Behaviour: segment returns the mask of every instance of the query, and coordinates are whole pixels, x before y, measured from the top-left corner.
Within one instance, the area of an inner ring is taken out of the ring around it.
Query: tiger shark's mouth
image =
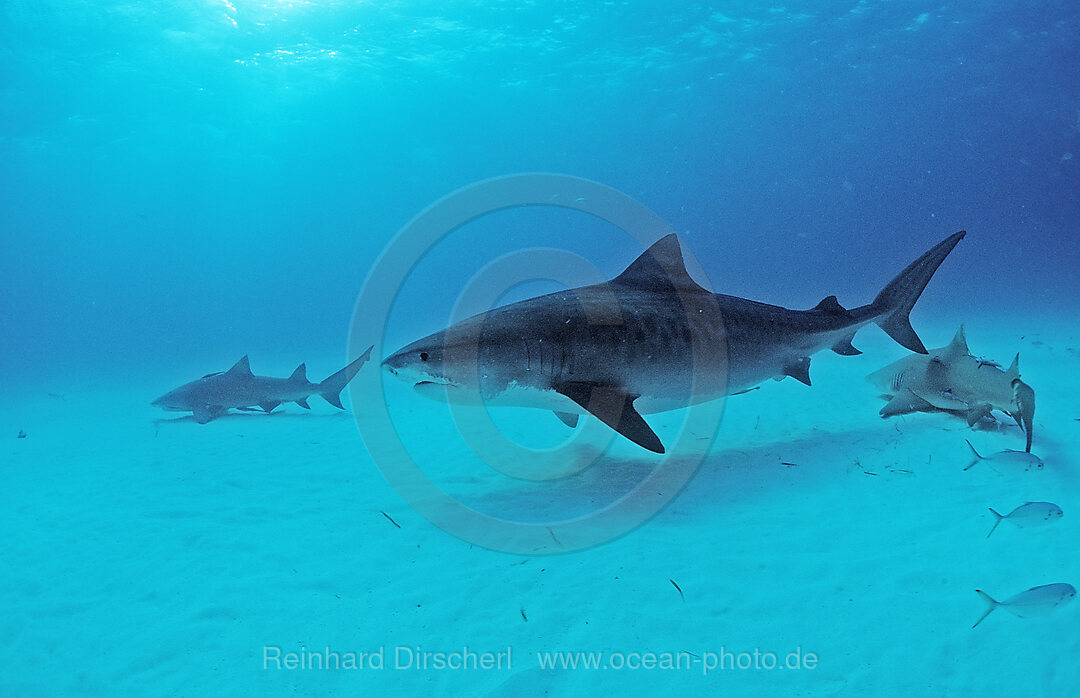
[[[433,374],[421,369],[420,367],[411,365],[397,366],[390,365],[388,362],[384,362],[383,368],[396,378],[419,389],[423,386],[425,387],[436,386],[448,386],[455,385],[452,381],[442,376]]]
[[[455,400],[462,394],[461,385],[447,379],[439,377],[434,377],[430,379],[421,380],[414,383],[413,390],[418,394],[427,398],[442,402],[443,401]]]
[[[421,386],[434,386],[457,387],[457,384],[445,378],[436,378],[434,379],[427,379],[418,381],[414,384],[414,388],[418,388]]]

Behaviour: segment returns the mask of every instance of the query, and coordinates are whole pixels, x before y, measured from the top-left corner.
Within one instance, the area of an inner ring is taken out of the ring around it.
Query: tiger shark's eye
[[[429,358],[429,356],[427,352],[421,352],[419,356],[421,361],[423,362],[427,362]]]

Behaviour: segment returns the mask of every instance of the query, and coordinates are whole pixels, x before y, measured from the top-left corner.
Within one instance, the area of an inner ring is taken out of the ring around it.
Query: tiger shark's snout
[[[382,367],[393,376],[404,382],[414,385],[419,391],[428,386],[454,386],[455,382],[443,374],[442,345],[428,338],[406,346],[382,361]]]

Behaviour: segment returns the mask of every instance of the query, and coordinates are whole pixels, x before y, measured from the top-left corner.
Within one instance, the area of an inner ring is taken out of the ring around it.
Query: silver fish
[[[997,518],[987,537],[989,537],[1003,520],[1007,520],[1019,527],[1035,526],[1058,520],[1063,516],[1063,511],[1058,505],[1048,502],[1027,502],[1015,508],[1010,514],[1002,515],[992,508],[988,510]]]
[[[1076,594],[1076,590],[1072,585],[1065,583],[1056,583],[1034,587],[1002,601],[997,601],[981,590],[975,591],[988,605],[987,609],[971,628],[978,626],[991,612],[1000,607],[1021,618],[1028,618],[1046,614],[1072,600]]]
[[[1044,465],[1043,461],[1036,455],[1027,451],[1004,450],[985,457],[980,455],[969,441],[965,440],[972,452],[974,457],[970,464],[964,468],[965,472],[979,462],[985,460],[991,465],[1000,465],[1014,469],[1022,468],[1024,470],[1042,469]]]

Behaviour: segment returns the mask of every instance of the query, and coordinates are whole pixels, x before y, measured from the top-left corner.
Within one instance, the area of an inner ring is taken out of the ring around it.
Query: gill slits
[[[544,338],[532,339],[523,337],[522,341],[525,353],[525,369],[530,372],[534,371],[557,380],[568,373],[572,374],[574,357],[560,342],[545,342]]]

